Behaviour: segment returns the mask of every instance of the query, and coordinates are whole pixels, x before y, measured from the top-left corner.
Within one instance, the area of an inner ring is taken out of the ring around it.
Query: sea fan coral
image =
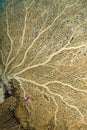
[[[23,0],[19,1],[15,0],[7,0],[5,7],[2,12],[0,18],[0,44],[1,60],[0,58],[2,68],[1,71],[5,77],[2,81],[9,87],[9,82],[12,78],[12,81],[17,90],[15,97],[16,97],[18,106],[15,111],[16,115],[19,120],[22,127],[27,129],[44,130],[79,130],[79,128],[86,130],[87,128],[87,1],[77,0]],[[3,101],[3,93],[2,95],[2,103]],[[27,102],[24,100],[29,99]]]

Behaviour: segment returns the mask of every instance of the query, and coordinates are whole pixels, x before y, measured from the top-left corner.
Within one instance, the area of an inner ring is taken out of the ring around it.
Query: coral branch
[[[75,5],[77,3],[74,4],[70,6],[66,6],[62,12],[57,16],[56,17],[50,25],[40,32],[36,38],[35,38],[31,44],[27,49],[25,53],[22,61],[21,60],[21,64],[20,62],[17,66],[15,66],[11,69],[9,73],[11,73],[11,71],[12,71],[16,68],[20,67],[24,62],[26,58],[29,51],[40,37],[46,32],[50,30],[58,19],[63,15],[66,9],[70,7]],[[68,45],[68,44],[67,43],[67,45]]]
[[[33,3],[33,0],[28,8],[25,7],[25,15],[24,26],[21,40],[21,44],[17,51],[16,55],[9,61],[7,65],[9,66],[15,59],[18,55],[20,51],[24,44],[25,33],[26,31],[27,25],[27,21],[28,11],[31,7]]]
[[[44,62],[39,64],[34,65],[30,67],[26,67],[26,68],[19,72],[15,73],[15,75],[18,75],[24,72],[29,69],[31,69],[37,67],[46,65],[47,63],[51,61],[51,60],[54,56],[60,54],[58,53],[68,50],[66,51],[71,50],[76,50],[83,47],[86,47],[86,45],[82,45],[75,47],[65,48],[65,47],[56,52],[51,55],[50,56],[47,61]],[[9,74],[9,73],[8,72],[8,74]]]
[[[6,72],[8,67],[7,63],[8,64],[10,57],[12,53],[13,47],[13,41],[10,35],[9,28],[8,18],[8,14],[6,10],[6,17],[7,29],[7,35],[9,39],[11,44],[10,49],[6,62],[6,66],[4,71],[4,75]]]
[[[4,59],[3,54],[1,48],[0,50],[1,56],[2,58],[2,62],[4,66],[6,65],[4,61]]]
[[[55,93],[50,90],[49,89],[46,85],[37,83],[35,81],[24,79],[26,78],[22,78],[17,76],[17,80],[18,79],[28,82],[35,84],[35,85],[43,88],[47,90],[47,91],[50,95],[52,97],[53,95],[53,100],[56,106],[55,117],[54,115],[55,119],[55,125],[56,125],[57,117],[58,105],[54,98],[54,96],[57,97],[59,97],[63,103],[69,107],[74,109],[78,112],[81,117],[81,119],[82,123],[87,124],[84,120],[84,116],[76,106],[69,104],[64,100],[63,96],[62,96],[59,94]],[[54,127],[56,128],[56,126]]]

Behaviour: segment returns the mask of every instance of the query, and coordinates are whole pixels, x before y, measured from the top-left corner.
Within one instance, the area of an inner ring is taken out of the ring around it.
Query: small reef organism
[[[24,102],[29,102],[27,101],[31,98],[29,97],[28,97],[24,99]]]

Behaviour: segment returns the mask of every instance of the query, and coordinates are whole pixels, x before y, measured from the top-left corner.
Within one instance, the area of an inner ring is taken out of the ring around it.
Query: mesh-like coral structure
[[[0,64],[2,74],[10,80],[12,80],[15,90],[16,88],[15,96],[6,100],[4,103],[11,100],[15,97],[16,104],[14,110],[15,115],[19,121],[20,126],[23,128],[29,130],[80,130],[78,129],[87,130],[87,1],[85,0],[7,0],[2,12],[0,14]]]

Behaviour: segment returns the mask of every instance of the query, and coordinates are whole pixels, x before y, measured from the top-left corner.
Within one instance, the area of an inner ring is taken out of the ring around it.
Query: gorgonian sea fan
[[[87,1],[83,0],[70,0],[72,1],[66,0],[24,0],[20,1],[14,0],[7,0],[3,11],[1,16],[0,23],[0,53],[1,53],[0,57],[2,74],[9,79],[14,79],[19,85],[17,89],[21,88],[20,95],[21,93],[20,99],[30,97],[29,102],[26,102],[25,106],[28,113],[24,112],[24,117],[18,116],[21,123],[24,128],[30,126],[31,128],[35,128],[35,130],[67,130],[65,129],[72,130],[77,130],[81,127],[85,130],[87,129]],[[25,104],[24,100],[21,100],[17,112],[18,114],[20,106],[23,112],[24,108],[23,104]],[[26,127],[25,125],[23,122],[26,122]]]

